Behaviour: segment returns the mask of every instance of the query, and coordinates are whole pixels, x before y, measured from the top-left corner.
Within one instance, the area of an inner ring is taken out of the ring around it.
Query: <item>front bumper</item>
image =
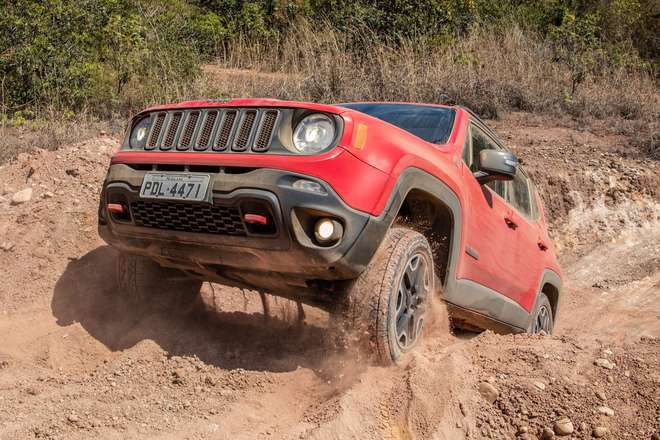
[[[275,228],[265,232],[245,230],[244,234],[234,235],[192,232],[136,226],[132,210],[135,202],[140,202],[139,191],[146,171],[145,167],[126,164],[112,164],[103,187],[99,212],[99,233],[107,243],[123,251],[150,256],[166,266],[176,267],[197,274],[202,277],[240,286],[273,290],[302,291],[325,281],[353,279],[364,270],[378,246],[386,229],[384,221],[346,205],[329,184],[319,179],[287,171],[265,168],[234,170],[230,172],[212,173],[212,207],[223,207],[239,212],[242,219],[245,203],[266,209]],[[330,217],[339,221],[344,227],[343,238],[336,244],[327,248],[317,245],[313,239],[313,224],[319,217]],[[293,187],[293,182],[299,179],[311,180],[321,185],[328,194],[324,195],[302,191]],[[117,200],[124,201],[129,211],[123,219],[116,218],[107,208],[107,202]],[[201,203],[188,203],[191,210],[201,208]]]

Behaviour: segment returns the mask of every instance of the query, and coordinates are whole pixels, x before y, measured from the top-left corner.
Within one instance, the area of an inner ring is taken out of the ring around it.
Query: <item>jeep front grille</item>
[[[136,226],[166,230],[236,236],[246,236],[246,230],[238,208],[213,205],[192,204],[176,202],[134,201],[131,205],[131,213]]]
[[[228,109],[204,109],[163,111],[153,114],[154,120],[145,150],[161,150],[166,151],[174,149],[181,151],[208,151],[265,152],[269,150],[280,119],[280,110],[276,109],[238,108]]]

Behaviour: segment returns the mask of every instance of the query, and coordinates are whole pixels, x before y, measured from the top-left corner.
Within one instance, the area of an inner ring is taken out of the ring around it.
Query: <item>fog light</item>
[[[319,244],[324,245],[334,244],[340,240],[343,234],[343,227],[338,221],[326,218],[322,218],[316,222],[314,230],[316,240]]]

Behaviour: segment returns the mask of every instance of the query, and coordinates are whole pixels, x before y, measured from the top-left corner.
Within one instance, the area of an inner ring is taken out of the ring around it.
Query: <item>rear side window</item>
[[[513,180],[509,184],[509,190],[507,193],[507,199],[511,205],[517,209],[521,213],[528,218],[532,218],[532,211],[530,194],[530,190],[527,177],[522,169],[519,168]]]
[[[472,153],[470,169],[473,173],[479,170],[480,151],[489,149],[500,150],[501,148],[481,130],[476,127],[471,125],[470,128],[470,132],[472,148]],[[486,185],[499,195],[504,198],[504,183],[501,181],[493,181],[486,184]]]

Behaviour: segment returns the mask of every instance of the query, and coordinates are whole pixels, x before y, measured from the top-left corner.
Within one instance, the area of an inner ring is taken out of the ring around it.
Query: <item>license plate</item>
[[[140,193],[140,197],[145,198],[196,201],[201,201],[206,199],[210,176],[201,174],[176,174],[154,173],[147,173],[144,178]]]

